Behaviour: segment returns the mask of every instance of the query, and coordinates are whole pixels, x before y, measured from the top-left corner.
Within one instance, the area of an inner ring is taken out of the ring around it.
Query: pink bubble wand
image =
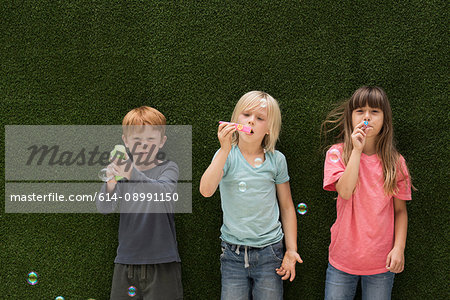
[[[219,121],[219,124],[225,123],[226,124],[233,124],[235,127],[237,131],[241,131],[246,133],[250,133],[253,134],[254,132],[251,127],[240,124],[228,122],[223,121]]]

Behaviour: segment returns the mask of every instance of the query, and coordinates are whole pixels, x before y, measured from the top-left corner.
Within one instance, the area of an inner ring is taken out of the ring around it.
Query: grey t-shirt
[[[98,211],[104,214],[110,213],[120,209],[120,217],[117,254],[114,262],[124,264],[155,264],[181,261],[178,253],[173,210],[171,202],[161,202],[147,201],[150,196],[154,199],[167,193],[171,194],[175,193],[179,173],[177,165],[169,160],[163,163],[143,172],[134,168],[129,181],[119,181],[110,196],[118,197],[115,201],[96,201]],[[106,193],[106,182],[102,187],[100,193]],[[156,213],[149,213],[156,210],[164,212]],[[133,211],[133,213],[124,213],[124,211]],[[141,210],[146,213],[136,213]],[[133,202],[133,197],[138,200]]]

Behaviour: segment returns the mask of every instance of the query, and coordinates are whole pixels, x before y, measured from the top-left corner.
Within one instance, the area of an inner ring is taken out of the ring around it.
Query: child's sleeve
[[[324,172],[323,189],[329,191],[336,191],[335,183],[340,179],[345,170],[345,166],[342,160],[342,148],[335,145],[333,146],[327,151],[324,166]]]
[[[284,155],[280,152],[276,151],[277,156],[276,157],[277,169],[277,173],[275,178],[275,182],[276,184],[280,184],[289,181],[288,169],[286,159]]]
[[[394,197],[398,199],[405,200],[410,200],[412,199],[411,194],[411,182],[410,177],[407,166],[406,165],[405,159],[400,154],[399,163],[400,168],[397,172],[397,191]]]
[[[129,182],[125,182],[128,188],[127,192],[132,193],[144,193],[148,192],[155,193],[174,193],[176,190],[178,179],[179,174],[179,170],[177,164],[170,161],[166,161],[164,170],[157,178],[149,178],[142,172],[133,167],[133,171]]]
[[[177,164],[171,161],[165,161],[162,166],[164,166],[159,175],[151,178],[134,167],[129,182],[122,182],[124,196],[129,198],[121,202],[120,211],[126,213],[174,213],[175,207],[175,202],[171,200],[177,194],[178,196],[177,187],[179,172]]]
[[[106,189],[108,184],[104,183],[101,188],[100,193],[97,194],[96,199],[96,203],[97,211],[103,214],[108,214],[116,211],[116,210],[118,206],[118,202],[120,201],[118,195],[120,195],[120,185],[121,184],[117,183],[114,190],[110,193],[108,198],[108,193]]]

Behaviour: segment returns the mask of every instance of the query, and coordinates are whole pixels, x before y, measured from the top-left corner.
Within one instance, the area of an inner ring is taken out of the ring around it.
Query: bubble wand
[[[233,124],[235,127],[237,131],[241,131],[247,133],[253,134],[254,132],[252,128],[251,127],[240,124],[228,122],[223,121],[219,121],[219,124],[225,123],[226,124]]]

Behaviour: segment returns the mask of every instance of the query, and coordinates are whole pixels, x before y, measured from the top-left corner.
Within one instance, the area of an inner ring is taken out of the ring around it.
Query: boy
[[[159,149],[163,147],[166,140],[165,131],[166,120],[163,114],[150,107],[142,106],[127,113],[123,120],[123,132],[122,139],[131,156],[128,160],[124,162],[115,157],[108,167],[109,175],[113,178],[103,185],[100,193],[109,193],[111,201],[101,201],[97,198],[97,209],[104,214],[111,213],[120,205],[119,242],[116,258],[110,299],[114,300],[127,299],[135,292],[138,299],[182,299],[181,265],[177,247],[173,210],[168,211],[166,206],[162,213],[139,213],[149,210],[154,211],[155,205],[168,205],[148,200],[151,195],[155,196],[161,193],[175,193],[178,176],[178,166],[172,161],[161,161],[156,158]],[[124,178],[117,182],[112,175],[118,175]],[[142,196],[146,197],[145,201],[140,201]],[[157,206],[158,212],[162,208]],[[137,198],[139,202],[132,201]],[[117,201],[113,200],[115,195]]]

